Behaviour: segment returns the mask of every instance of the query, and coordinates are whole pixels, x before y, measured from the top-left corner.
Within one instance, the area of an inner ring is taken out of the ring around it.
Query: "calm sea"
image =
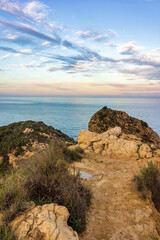
[[[0,97],[0,126],[6,125],[10,123],[15,122],[27,120],[42,121],[48,125],[50,125],[57,129],[76,139],[79,131],[88,128],[88,123],[90,119],[93,114],[104,106],[117,110],[121,110],[124,111],[130,115],[145,121],[160,135],[160,99],[152,98],[76,98],[44,97]]]

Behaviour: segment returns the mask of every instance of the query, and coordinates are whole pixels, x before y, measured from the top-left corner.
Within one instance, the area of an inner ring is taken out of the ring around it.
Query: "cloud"
[[[108,47],[116,48],[120,45],[113,42],[112,43],[111,41],[104,44]]]
[[[50,41],[46,41],[42,43],[41,46],[46,47],[47,48],[52,46],[52,45]]]
[[[25,24],[14,24],[7,21],[1,19],[0,22],[3,25],[8,27],[12,29],[14,29],[18,31],[32,36],[37,38],[51,42],[55,44],[60,44],[61,42],[61,38],[57,35],[54,37],[48,35],[41,32],[37,30],[32,28],[29,26]]]
[[[6,47],[4,47],[0,46],[0,50],[5,51],[12,53],[20,53],[20,52],[12,48]]]
[[[44,19],[45,19],[48,14],[49,10],[49,7],[41,2],[37,1],[31,1],[33,2],[28,2],[23,9],[24,10],[22,10],[25,16],[30,18],[36,21],[36,22],[40,22]]]
[[[36,68],[41,66],[41,65],[34,62],[27,64],[22,64],[20,65],[24,68]]]
[[[132,42],[129,42],[119,46],[118,48],[118,52],[121,54],[126,55],[131,55],[136,53],[140,51],[138,50],[145,48],[140,46],[139,45],[138,47],[134,41],[130,41]]]
[[[39,1],[31,1],[26,3],[21,3],[17,1],[1,0],[0,3],[0,9],[13,15],[19,18],[30,22],[31,21],[40,22],[44,19],[45,19],[49,11],[49,10],[48,6]]]
[[[5,55],[0,57],[0,60],[3,60],[9,57],[11,54],[10,55],[9,53]]]
[[[139,66],[143,65],[157,67],[159,68],[160,66],[160,55],[151,54],[141,53],[143,54],[134,55],[121,59],[124,63],[132,63],[137,65],[141,65]]]
[[[106,41],[113,37],[114,36],[116,36],[116,32],[113,30],[109,29],[106,34],[102,34],[96,31],[77,31],[76,34],[78,37],[85,40],[85,39],[89,39],[93,41],[98,42]]]
[[[157,48],[152,50],[153,52],[156,51],[154,52],[159,52],[160,50],[160,48]]]
[[[11,34],[5,37],[2,37],[1,35],[0,40],[2,42],[11,43],[23,46],[26,45],[34,45],[36,44],[35,41],[34,41],[31,39],[26,37],[15,35],[11,35]]]

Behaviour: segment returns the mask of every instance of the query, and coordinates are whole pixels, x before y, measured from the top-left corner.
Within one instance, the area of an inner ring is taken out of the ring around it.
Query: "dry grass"
[[[142,195],[145,199],[147,196],[147,194],[151,192],[152,200],[157,210],[160,211],[160,169],[157,163],[153,163],[151,160],[150,162],[148,162],[146,166],[140,167],[140,172],[136,175],[134,177],[138,191],[142,191]]]
[[[70,174],[69,167],[69,163],[75,160],[79,160],[79,155],[74,151],[69,150],[63,145],[52,143],[46,150],[25,161],[21,163],[16,171],[11,171],[13,172],[3,179],[2,186],[0,193],[0,211],[5,211],[6,218],[6,222],[8,222],[16,216],[21,210],[21,206],[24,201],[34,201],[37,205],[41,204],[54,202],[67,207],[70,213],[70,217],[68,222],[70,226],[72,226],[74,230],[80,232],[85,229],[86,217],[86,213],[88,206],[90,202],[90,193],[81,183],[79,177]]]

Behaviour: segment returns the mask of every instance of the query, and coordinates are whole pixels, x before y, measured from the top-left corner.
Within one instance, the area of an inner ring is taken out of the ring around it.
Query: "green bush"
[[[10,221],[14,217],[21,211],[21,206],[24,201],[34,201],[37,205],[41,205],[45,203],[49,203],[53,202],[61,205],[66,206],[70,213],[68,224],[74,228],[78,233],[85,229],[86,219],[86,215],[87,209],[89,205],[91,195],[89,191],[82,185],[79,176],[71,175],[70,170],[69,163],[75,160],[79,160],[79,154],[75,151],[68,150],[65,146],[61,145],[52,143],[48,148],[40,153],[35,155],[31,158],[25,161],[22,161],[17,170],[12,172],[12,174],[7,176],[2,183],[2,187],[0,191],[0,211],[4,211],[6,214],[6,222]]]
[[[147,197],[147,193],[150,192],[151,192],[152,196],[152,200],[154,203],[154,204],[158,211],[160,211],[160,169],[157,163],[153,163],[151,160],[150,162],[148,162],[146,166],[140,167],[140,172],[136,175],[134,176],[134,180],[136,183],[137,189],[142,192],[142,196]]]

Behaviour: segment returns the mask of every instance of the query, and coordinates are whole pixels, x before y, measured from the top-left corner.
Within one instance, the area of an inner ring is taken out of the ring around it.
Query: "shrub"
[[[13,171],[12,172],[3,178],[2,180],[0,192],[0,212],[4,212],[6,223],[7,223],[13,219],[20,211],[21,205],[25,200],[27,196],[27,193],[23,186],[23,178],[24,177],[20,176]]]
[[[149,125],[145,122],[141,120],[141,124],[142,126],[147,128],[148,126]]]
[[[1,176],[5,175],[7,171],[11,168],[11,165],[9,163],[9,159],[8,155],[5,155],[3,158],[3,160],[1,164],[0,165],[0,174]]]
[[[160,170],[157,163],[153,163],[152,161],[148,162],[146,166],[140,167],[140,173],[134,176],[134,180],[136,183],[137,189],[142,192],[142,196],[146,197],[148,192],[151,192],[152,196],[152,200],[157,210],[160,211]]]
[[[0,240],[15,240],[15,238],[12,232],[9,227],[8,227],[2,226],[4,227],[0,227]]]
[[[22,161],[17,170],[11,172],[13,173],[4,180],[3,187],[0,191],[0,211],[2,210],[7,213],[6,221],[10,221],[21,209],[22,202],[27,201],[34,201],[37,205],[41,205],[45,203],[49,203],[53,202],[61,205],[66,206],[70,213],[68,224],[74,228],[78,233],[85,229],[86,217],[86,212],[89,205],[91,196],[89,191],[82,185],[79,176],[71,175],[69,169],[69,163],[79,158],[79,154],[77,152],[66,149],[63,145],[55,144],[52,143],[48,148],[40,153],[35,155],[31,158],[25,161]]]

